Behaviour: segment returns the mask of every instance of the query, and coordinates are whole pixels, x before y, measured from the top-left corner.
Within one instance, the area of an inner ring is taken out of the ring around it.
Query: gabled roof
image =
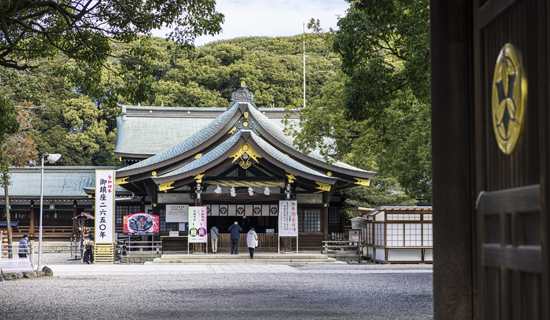
[[[117,118],[117,140],[114,155],[127,158],[145,159],[160,153],[178,144],[202,129],[227,110],[228,108],[171,107],[136,106],[121,105],[122,115]],[[260,108],[259,112],[263,114],[276,126],[283,128],[283,121],[287,112],[284,108]],[[297,116],[293,116],[290,121],[296,121]]]
[[[231,127],[234,125],[230,120],[234,117],[239,105],[236,104],[207,125],[186,139],[162,152],[147,159],[130,166],[119,169],[117,172],[123,175],[135,173],[140,173],[148,170],[147,168],[156,164],[165,163],[169,164],[178,161],[178,157],[184,155],[188,152],[192,152],[198,146],[203,145],[212,138],[218,134],[222,134]]]
[[[340,188],[348,188],[357,184],[366,185],[375,174],[337,161],[329,167],[317,151],[304,156],[294,146],[291,138],[285,135],[280,126],[273,122],[249,100],[244,101],[236,100],[231,102],[230,107],[209,124],[170,148],[136,164],[117,170],[118,183],[123,183],[143,181],[150,178],[162,191],[197,181],[202,181],[202,177],[206,177],[234,164],[236,159],[230,160],[230,155],[248,143],[262,160],[254,159],[256,164],[278,177],[293,181],[299,178],[310,187],[327,191],[333,186]],[[250,94],[247,89],[241,88],[232,97],[246,97]],[[147,107],[154,114],[171,111],[161,107],[158,111],[152,107]],[[140,113],[144,107],[139,107]]]

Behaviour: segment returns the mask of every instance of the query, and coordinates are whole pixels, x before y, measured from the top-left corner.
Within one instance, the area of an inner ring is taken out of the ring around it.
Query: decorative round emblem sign
[[[515,149],[521,136],[524,126],[525,112],[527,105],[527,80],[522,62],[521,54],[514,45],[507,43],[500,51],[495,68],[492,89],[492,114],[493,126],[497,142],[502,152],[508,155],[512,153]]]

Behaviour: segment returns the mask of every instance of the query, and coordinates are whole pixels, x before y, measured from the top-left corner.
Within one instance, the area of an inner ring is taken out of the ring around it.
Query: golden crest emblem
[[[497,143],[502,152],[508,155],[512,153],[515,149],[521,136],[523,130],[525,117],[525,112],[527,105],[527,80],[522,62],[521,54],[514,45],[507,43],[501,50],[498,56],[495,68],[492,89],[492,116],[493,126]]]

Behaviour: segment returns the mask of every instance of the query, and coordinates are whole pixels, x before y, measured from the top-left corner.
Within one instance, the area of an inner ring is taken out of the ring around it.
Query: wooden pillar
[[[203,244],[201,243],[195,243],[195,252],[202,252],[203,248]],[[195,198],[195,206],[202,206],[202,199]]]
[[[323,241],[328,241],[328,204],[324,204],[323,208],[321,210],[321,230],[323,234]]]
[[[147,197],[142,197],[141,200],[140,208],[140,212],[145,213],[145,198]]]
[[[34,200],[31,200],[30,216],[29,223],[29,235],[31,238],[34,234],[35,219]]]
[[[73,235],[76,235],[77,229],[77,221],[76,219],[72,219],[72,231]],[[73,202],[73,218],[77,216],[78,215],[77,202],[75,199]]]
[[[471,51],[473,39],[471,21],[476,21],[479,17],[472,14],[473,4],[469,1],[431,1],[430,7],[431,37],[431,97],[432,153],[433,209],[433,275],[434,319],[476,319],[475,295],[476,291],[475,214],[472,199],[472,178],[474,174],[472,148],[468,142],[474,139],[473,106],[473,77],[474,71]]]

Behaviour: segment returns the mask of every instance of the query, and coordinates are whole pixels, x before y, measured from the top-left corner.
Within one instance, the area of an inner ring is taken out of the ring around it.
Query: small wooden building
[[[366,244],[363,253],[366,258],[379,262],[388,263],[433,263],[432,214],[432,206],[382,206],[366,214],[362,217],[352,218],[352,227],[362,229],[363,233],[362,240]]]

